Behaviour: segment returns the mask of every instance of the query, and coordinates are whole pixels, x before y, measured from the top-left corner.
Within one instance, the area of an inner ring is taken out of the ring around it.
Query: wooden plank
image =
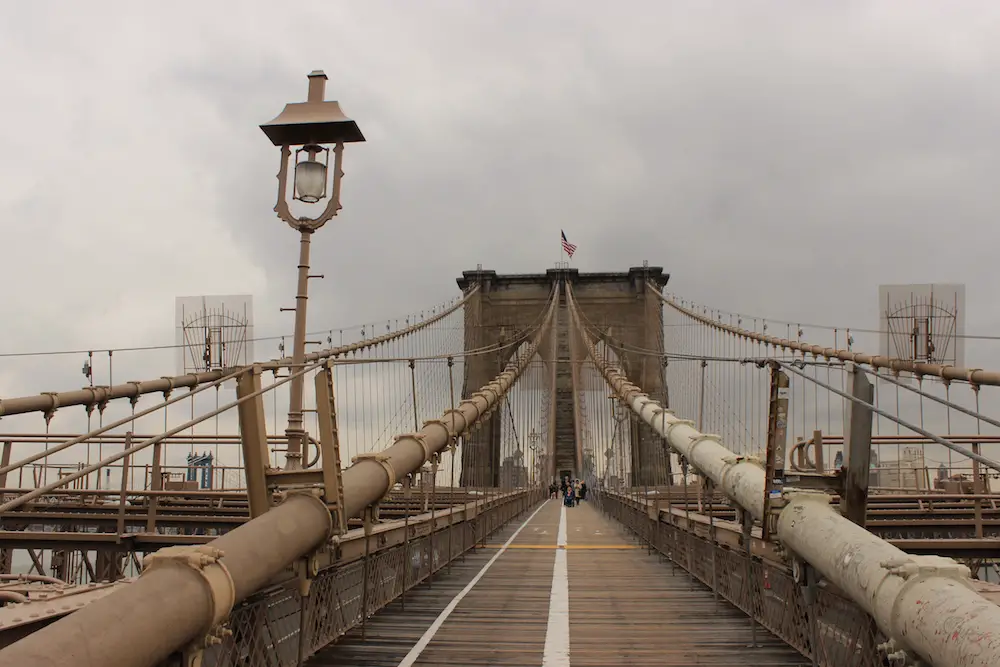
[[[758,649],[746,649],[750,641],[750,619],[723,600],[716,604],[710,590],[676,570],[630,539],[622,528],[586,503],[566,510],[566,547],[557,546],[561,502],[549,500],[449,615],[414,664],[423,667],[434,665],[515,665],[531,667],[542,665],[548,623],[556,553],[562,551],[568,560],[570,664],[606,667],[614,665],[687,666],[695,664],[730,665],[764,664],[775,667],[806,664],[800,654],[758,627]],[[522,521],[518,520],[489,540],[487,545],[456,564],[450,574],[444,571],[436,575],[432,589],[422,586],[408,592],[405,612],[395,603],[368,621],[366,643],[356,630],[307,661],[309,667],[356,665],[360,667],[396,667],[449,603],[499,550]]]

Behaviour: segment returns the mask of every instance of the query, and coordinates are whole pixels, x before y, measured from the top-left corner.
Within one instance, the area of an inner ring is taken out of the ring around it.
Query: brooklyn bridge
[[[667,260],[642,258],[605,272],[580,271],[564,233],[565,260],[522,274],[478,264],[441,289],[449,298],[354,326],[323,330],[308,318],[314,247],[340,211],[344,156],[367,138],[337,102],[327,100],[324,72],[309,73],[307,97],[260,126],[279,158],[276,215],[299,239],[293,332],[273,358],[254,353],[249,300],[208,297],[178,305],[178,368],[123,382],[120,350],[91,351],[83,368],[86,384],[0,397],[0,667],[266,667],[356,665],[754,665],[991,667],[1000,664],[1000,494],[991,490],[1000,471],[999,369],[970,367],[962,357],[964,292],[954,286],[907,287],[885,302],[879,330],[807,324],[720,309],[673,292]],[[130,349],[131,358],[162,359],[149,351]]]

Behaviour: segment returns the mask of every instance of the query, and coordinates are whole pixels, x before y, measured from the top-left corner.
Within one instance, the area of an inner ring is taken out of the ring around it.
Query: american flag
[[[571,259],[573,255],[577,248],[577,246],[570,243],[567,239],[565,234],[561,229],[561,236],[562,248]]]

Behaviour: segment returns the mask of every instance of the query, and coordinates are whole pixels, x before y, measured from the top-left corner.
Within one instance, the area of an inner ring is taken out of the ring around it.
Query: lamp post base
[[[300,429],[286,429],[285,433],[287,440],[286,460],[284,470],[298,470],[303,469],[303,455],[306,432]]]

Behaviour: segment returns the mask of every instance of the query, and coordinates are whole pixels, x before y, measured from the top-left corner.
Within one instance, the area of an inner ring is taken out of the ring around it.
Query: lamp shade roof
[[[289,103],[276,118],[260,126],[263,131],[275,146],[293,145],[345,143],[366,141],[356,122],[345,115],[337,101],[313,102]]]

